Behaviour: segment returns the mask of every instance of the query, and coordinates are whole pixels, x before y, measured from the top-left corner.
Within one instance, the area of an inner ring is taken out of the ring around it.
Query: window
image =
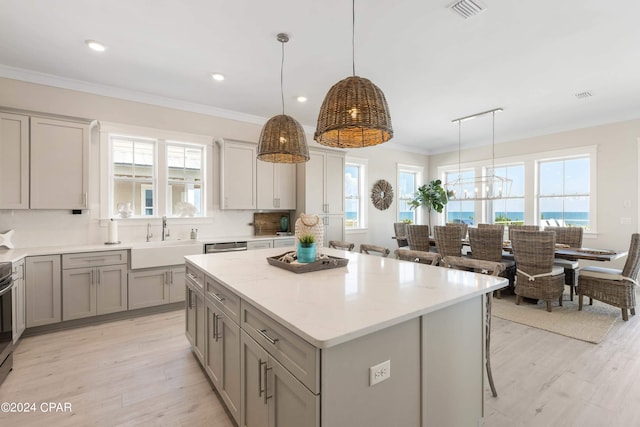
[[[590,157],[581,157],[560,159],[538,162],[538,186],[539,190],[538,203],[539,220],[542,225],[578,226],[583,227],[587,230],[591,229],[590,216]]]
[[[525,189],[524,176],[525,168],[523,164],[500,167],[495,167],[495,175],[512,180],[510,190],[506,193],[504,198],[495,200],[488,201],[487,206],[488,211],[487,218],[487,222],[506,225],[513,224],[524,224],[525,220]]]
[[[199,146],[193,146],[171,142],[167,144],[167,173],[168,183],[167,206],[167,215],[172,216],[202,216],[203,151],[203,147]]]
[[[155,183],[156,179],[155,170],[155,149],[157,140],[138,138],[116,135],[110,135],[111,156],[112,160],[111,167],[113,180],[112,193],[111,216],[133,215],[138,216],[153,216],[155,212]]]
[[[345,229],[361,229],[366,227],[365,214],[365,202],[366,198],[364,192],[365,190],[366,160],[362,159],[357,159],[348,158],[345,163]]]
[[[100,146],[104,169],[107,173],[101,174],[100,189],[101,195],[101,218],[148,218],[164,216],[173,217],[206,217],[206,171],[207,146],[212,140],[208,137],[117,124],[101,123],[100,129],[101,139]]]
[[[397,217],[399,222],[409,222],[415,224],[417,224],[419,220],[418,216],[420,213],[419,209],[410,209],[409,202],[414,199],[415,194],[422,179],[422,172],[423,168],[409,165],[398,165],[398,177],[397,194],[398,208]]]
[[[466,223],[471,225],[475,223],[475,201],[466,199],[474,197],[476,190],[473,185],[473,180],[475,176],[474,170],[457,170],[455,171],[449,171],[445,173],[444,183],[455,183],[459,180],[463,181],[465,185],[459,184],[453,186],[452,190],[454,194],[445,206],[446,217],[446,223]]]

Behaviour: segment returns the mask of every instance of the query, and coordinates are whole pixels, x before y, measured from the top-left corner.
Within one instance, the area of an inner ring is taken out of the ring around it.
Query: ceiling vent
[[[591,97],[592,95],[589,91],[585,91],[583,92],[574,94],[577,99],[583,99]]]
[[[450,5],[449,8],[457,14],[462,17],[466,19],[474,16],[480,13],[486,9],[486,6],[478,0],[459,0]]]

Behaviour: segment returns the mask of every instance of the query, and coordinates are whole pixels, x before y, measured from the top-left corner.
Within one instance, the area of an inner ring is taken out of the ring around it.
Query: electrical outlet
[[[390,360],[381,363],[374,366],[370,367],[369,371],[370,377],[370,386],[372,386],[389,378],[390,378]]]

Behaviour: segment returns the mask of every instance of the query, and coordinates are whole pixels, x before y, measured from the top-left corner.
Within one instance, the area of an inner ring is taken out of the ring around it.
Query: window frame
[[[401,201],[411,201],[415,196],[415,192],[424,182],[424,167],[420,166],[400,163],[396,163],[396,170],[396,222],[401,222],[400,216],[401,212]],[[409,197],[402,197],[400,190],[400,177],[401,173],[415,174],[414,185],[414,193]],[[412,210],[414,213],[414,220],[413,224],[420,224],[423,218],[423,209],[417,208]]]
[[[116,123],[100,122],[99,135],[99,156],[101,168],[100,179],[100,206],[99,210],[101,222],[106,224],[106,220],[116,218],[120,221],[147,221],[167,216],[172,219],[180,219],[195,223],[201,222],[210,216],[208,211],[210,203],[211,192],[206,180],[210,173],[209,168],[213,167],[210,157],[213,138],[208,136],[185,133]],[[113,188],[112,153],[110,139],[110,135],[116,135],[146,140],[155,140],[154,155],[154,188],[155,192],[154,209],[154,215],[148,216],[132,216],[128,218],[120,218],[112,213],[113,195]],[[169,188],[167,150],[168,145],[187,145],[202,148],[202,175],[201,190],[202,206],[201,215],[192,217],[169,216],[168,201]]]
[[[367,159],[347,156],[344,163],[344,175],[345,189],[344,194],[345,216],[345,231],[349,231],[366,230],[368,225],[367,204],[368,197],[367,192],[367,177],[368,161]],[[352,200],[355,198],[348,197],[346,189],[347,175],[346,170],[347,166],[357,167],[359,171],[358,184],[359,194],[357,198],[359,199],[358,208],[360,212],[360,223],[358,227],[351,227],[347,226],[347,220],[346,216],[347,212],[347,200]]]

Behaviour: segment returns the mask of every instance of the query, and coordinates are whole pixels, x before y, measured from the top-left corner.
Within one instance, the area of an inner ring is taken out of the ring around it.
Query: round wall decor
[[[373,186],[371,192],[371,199],[373,204],[377,209],[382,210],[386,210],[391,204],[393,200],[393,189],[391,185],[388,181],[384,180],[378,180]]]

